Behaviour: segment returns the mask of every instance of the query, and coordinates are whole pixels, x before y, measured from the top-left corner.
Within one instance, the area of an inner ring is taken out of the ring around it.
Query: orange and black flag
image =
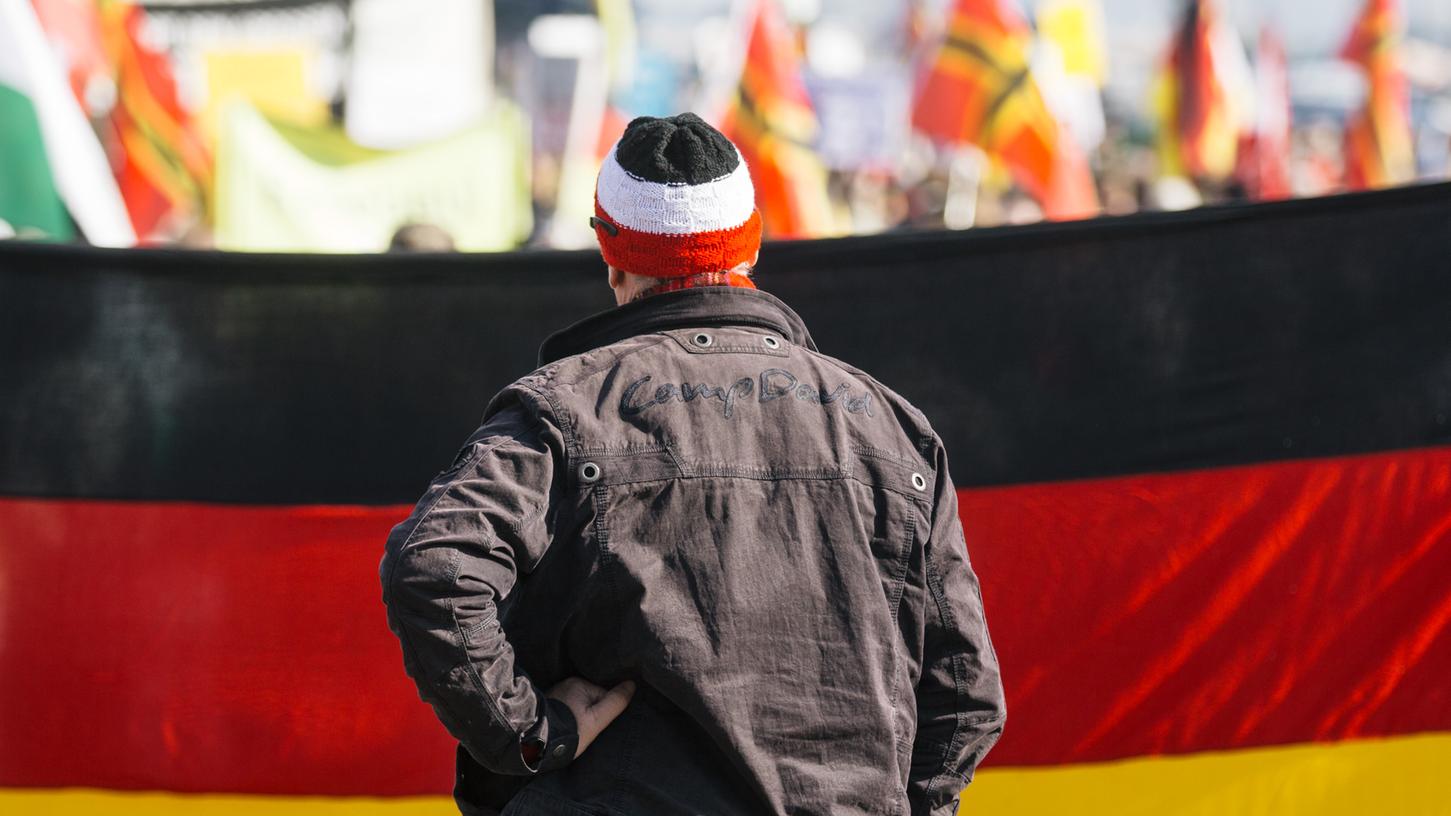
[[[1030,70],[1031,32],[1025,20],[1002,0],[957,0],[950,17],[946,36],[918,88],[912,114],[913,127],[940,142],[975,145],[1008,167],[1016,181],[1038,200],[1048,218],[1063,219],[1093,215],[1098,209],[1097,195],[1086,157],[1048,108]]]
[[[212,173],[212,158],[189,111],[181,104],[168,56],[143,44],[142,30],[146,23],[145,12],[135,3],[108,0],[100,5],[103,43],[115,75],[119,97],[108,121],[117,177],[133,227],[142,239],[203,216]]]
[[[832,212],[827,189],[827,170],[812,148],[819,126],[802,77],[797,44],[787,22],[774,0],[756,0],[750,13],[746,51],[742,72],[734,97],[721,123],[721,131],[736,144],[748,164],[766,235],[795,239],[832,233]]]
[[[1368,92],[1363,106],[1350,116],[1345,135],[1346,184],[1352,189],[1366,189],[1408,182],[1416,176],[1407,84],[1401,65],[1400,41],[1401,17],[1397,0],[1367,0],[1364,10],[1341,52],[1341,58],[1359,65],[1365,71]]]
[[[1189,0],[1184,17],[1156,86],[1155,105],[1157,110],[1160,154],[1164,174],[1216,180],[1228,178],[1235,169],[1239,141],[1245,129],[1244,100],[1237,98],[1234,82],[1236,69],[1245,70],[1243,55],[1229,30],[1222,28],[1219,12],[1214,0]]]

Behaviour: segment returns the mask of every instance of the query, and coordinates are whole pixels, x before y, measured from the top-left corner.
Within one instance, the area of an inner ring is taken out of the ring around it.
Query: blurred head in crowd
[[[597,180],[595,214],[591,219],[618,305],[656,293],[700,286],[737,286],[755,289],[751,274],[759,252],[762,224],[747,166],[739,151],[725,136],[691,112],[665,118],[641,117],[632,121],[606,157]]]
[[[448,232],[436,225],[425,223],[408,223],[399,227],[392,236],[388,251],[393,253],[408,252],[453,252],[455,248],[454,240]]]

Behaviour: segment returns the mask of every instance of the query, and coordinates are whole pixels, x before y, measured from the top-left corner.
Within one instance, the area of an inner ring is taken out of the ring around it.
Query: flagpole
[[[724,58],[717,60],[713,70],[702,78],[691,108],[704,119],[715,124],[719,124],[734,94],[744,68],[749,40],[754,4],[761,0],[731,0],[727,18],[726,30],[730,44]]]
[[[969,229],[975,225],[977,206],[985,157],[981,150],[972,145],[963,145],[953,150],[948,167],[948,180],[944,210],[944,226],[951,230]]]

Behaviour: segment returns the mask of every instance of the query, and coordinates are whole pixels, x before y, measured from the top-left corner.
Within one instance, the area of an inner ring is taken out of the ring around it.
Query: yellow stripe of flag
[[[1446,795],[1445,769],[1451,766],[1451,733],[1435,733],[1396,738],[1285,746],[1041,768],[992,768],[982,771],[965,793],[960,814],[976,816],[1219,816],[1223,814],[1273,814],[1277,816],[1356,816],[1363,814],[1451,814],[1451,798]],[[72,789],[0,789],[0,812],[12,816],[69,816],[104,813],[114,816],[291,816],[447,816],[458,812],[449,796],[395,798],[189,794]]]
[[[1277,816],[1359,816],[1370,814],[1451,814],[1451,796],[1447,796],[1446,769],[1451,766],[1451,732],[1397,738],[1285,746],[1030,769],[985,769],[964,793],[961,814],[1116,816],[1221,816],[1225,814],[1261,814]]]

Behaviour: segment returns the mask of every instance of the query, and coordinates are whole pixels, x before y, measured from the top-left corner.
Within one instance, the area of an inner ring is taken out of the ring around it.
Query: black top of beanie
[[[616,157],[622,168],[637,178],[658,183],[694,185],[710,182],[728,175],[739,165],[739,156],[733,144],[721,133],[694,114],[688,112],[665,118],[639,117],[629,123],[616,148]]]

